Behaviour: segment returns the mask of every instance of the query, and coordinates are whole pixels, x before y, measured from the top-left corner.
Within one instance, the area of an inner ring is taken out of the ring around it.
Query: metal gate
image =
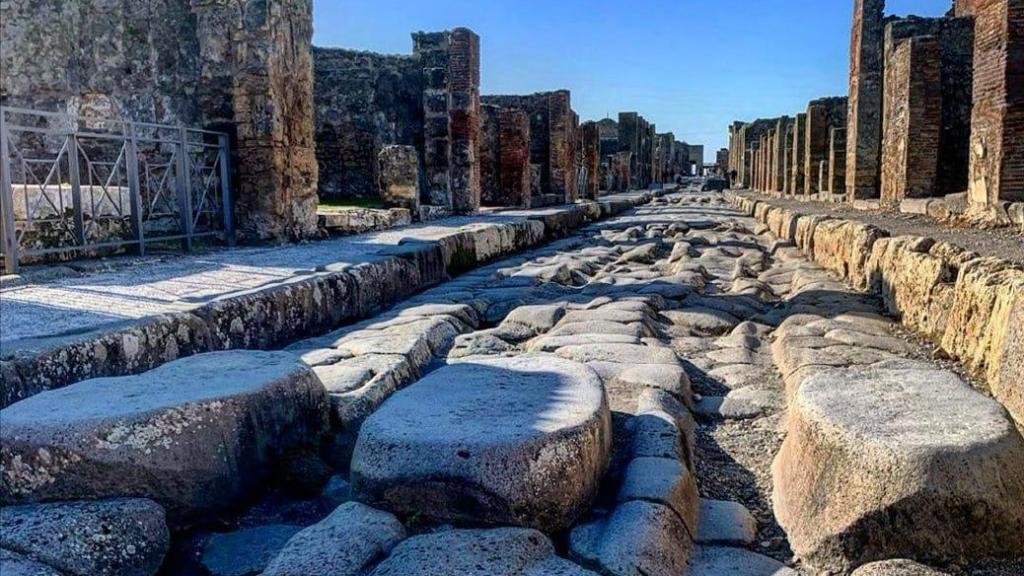
[[[168,125],[93,118],[2,106],[0,113],[0,223],[4,267],[9,274],[17,271],[19,264],[28,258],[58,255],[79,257],[127,246],[144,255],[148,243],[178,241],[189,251],[195,238],[219,237],[229,244],[233,243],[228,135],[222,133]]]

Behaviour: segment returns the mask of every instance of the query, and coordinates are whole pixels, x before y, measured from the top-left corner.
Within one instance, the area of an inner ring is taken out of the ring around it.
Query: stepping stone
[[[317,443],[328,425],[327,393],[310,369],[289,352],[230,351],[196,355],[173,361],[141,375],[88,380],[33,396],[0,411],[0,462],[2,469],[0,496],[7,501],[94,499],[127,496],[149,497],[164,506],[172,525],[228,507],[260,483],[277,456],[298,447]]]
[[[969,387],[952,372],[935,369],[850,369],[825,372],[806,379],[790,404],[787,435],[773,466],[775,515],[789,537],[793,549],[807,564],[819,570],[846,571],[865,562],[889,558],[925,557],[942,562],[962,562],[991,557],[1024,555],[1024,441],[1001,405]]]
[[[340,506],[324,520],[299,532],[289,540],[282,550],[263,572],[261,576],[351,576],[364,573],[371,565],[394,548],[407,535],[401,523],[389,513],[374,509],[355,502],[350,502]]]
[[[721,418],[729,420],[743,420],[757,418],[780,408],[784,402],[780,393],[754,386],[749,386],[730,391],[725,397],[711,396],[705,396],[694,403],[694,414],[710,418]]]
[[[733,315],[723,311],[698,306],[679,310],[668,310],[661,313],[676,326],[684,328],[694,335],[707,337],[714,336],[720,336],[728,333],[741,321]]]
[[[631,461],[623,474],[622,482],[617,495],[617,502],[622,503],[634,500],[642,500],[665,505],[672,509],[684,522],[690,534],[696,533],[698,514],[700,509],[697,486],[693,475],[683,462],[674,459],[662,458],[639,457]]]
[[[617,506],[609,517],[574,528],[569,537],[570,557],[583,566],[605,574],[612,574],[616,576],[679,576],[685,573],[688,560],[692,552],[693,544],[686,527],[677,514],[669,507],[655,503],[643,501],[630,501]]]
[[[696,534],[696,542],[703,544],[711,544],[731,546],[748,546],[753,543],[757,535],[757,522],[745,506],[736,502],[704,499],[700,499],[699,527]]]
[[[21,558],[17,559],[12,555],[11,564],[22,565],[21,570],[28,570],[33,563],[45,565],[57,573],[78,576],[151,576],[159,569],[168,550],[170,537],[165,521],[164,511],[155,501],[143,499],[112,499],[108,500],[63,502],[6,507],[0,510],[0,549],[9,550]],[[3,575],[7,576],[9,567],[5,561]]]
[[[524,355],[511,358],[477,359],[446,365],[393,396],[362,425],[353,457],[351,477],[355,499],[405,515],[419,515],[437,520],[489,525],[502,524],[537,528],[551,533],[569,527],[589,507],[608,464],[611,439],[610,413],[601,380],[591,369],[577,363],[547,355]]]
[[[295,534],[302,530],[301,526],[276,524],[238,530],[234,532],[214,534],[209,538],[202,553],[201,564],[213,576],[247,576],[261,573]]]
[[[519,528],[500,528],[489,530],[449,530],[412,537],[399,544],[390,555],[371,572],[370,576],[595,576],[598,575],[556,555],[554,547],[545,535],[535,530]]]
[[[738,548],[711,546],[698,546],[690,562],[687,576],[801,576],[798,572],[771,558]]]
[[[850,576],[948,576],[945,572],[940,571],[918,563],[911,560],[900,559],[875,562],[864,565],[853,572]]]

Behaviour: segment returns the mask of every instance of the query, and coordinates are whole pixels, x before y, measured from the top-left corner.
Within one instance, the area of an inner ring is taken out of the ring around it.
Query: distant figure
[[[730,186],[734,186],[739,173],[734,169],[729,172],[730,182]]]

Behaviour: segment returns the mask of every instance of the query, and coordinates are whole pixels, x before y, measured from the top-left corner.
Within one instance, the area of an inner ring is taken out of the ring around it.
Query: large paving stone
[[[774,559],[739,548],[710,546],[699,546],[690,561],[687,576],[799,576],[799,573]]]
[[[699,544],[711,544],[735,546],[748,546],[753,543],[757,535],[757,522],[750,512],[741,504],[737,502],[705,499],[700,499],[699,527],[695,539]]]
[[[895,557],[909,557],[940,562],[963,562],[991,556],[1024,555],[1024,441],[1000,405],[969,387],[951,372],[934,369],[849,369],[822,372],[805,380],[790,407],[787,436],[773,466],[775,512],[795,551],[807,564],[822,570],[845,571],[864,562]]]
[[[597,575],[557,556],[550,540],[543,534],[532,529],[514,528],[500,528],[489,530],[451,530],[412,537],[398,545],[389,556],[369,576],[595,576]]]
[[[152,498],[165,507],[172,523],[178,523],[231,505],[265,477],[276,456],[298,445],[316,443],[327,426],[327,395],[320,381],[293,354],[244,351],[201,354],[172,362],[141,375],[90,380],[36,395],[1,411],[0,448],[0,497],[7,502],[86,499],[131,496]]]
[[[169,547],[169,536],[163,509],[150,499],[113,499],[109,500],[65,502],[7,507],[0,509],[0,548],[15,552],[20,558],[11,557],[9,561],[25,574],[33,574],[32,564],[43,564],[60,573],[77,576],[150,576],[158,570]],[[3,575],[7,576],[9,568],[4,561]]]
[[[576,527],[572,530],[569,540],[571,557],[582,565],[608,575],[619,576],[678,576],[684,573],[693,545],[685,524],[671,508],[660,504],[636,500],[618,505],[609,517]]]
[[[407,535],[401,523],[389,513],[374,509],[355,502],[349,502],[340,506],[324,520],[303,530],[291,538],[274,560],[270,562],[262,576],[355,576],[363,574],[378,560],[394,548]]]
[[[362,425],[352,462],[353,491],[355,499],[403,514],[486,525],[507,524],[555,531],[569,527],[587,508],[608,465],[611,437],[609,408],[599,377],[586,366],[551,356],[525,355],[513,358],[471,360],[445,366],[390,398]]]

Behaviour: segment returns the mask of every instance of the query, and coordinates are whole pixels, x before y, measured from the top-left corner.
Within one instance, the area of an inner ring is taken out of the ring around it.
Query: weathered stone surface
[[[899,559],[895,560],[888,560],[867,564],[860,567],[853,572],[851,576],[943,576],[946,574],[911,560]]]
[[[631,461],[623,474],[622,482],[617,495],[617,502],[622,503],[634,500],[641,500],[661,504],[669,507],[683,520],[690,534],[696,533],[698,516],[700,509],[696,480],[684,463],[674,459],[662,458],[638,457]]]
[[[6,576],[64,576],[53,568],[35,561],[25,556],[0,547],[0,571]]]
[[[818,569],[845,570],[862,563],[897,556],[960,562],[992,555],[1007,556],[1021,555],[1024,542],[1017,538],[1024,526],[1024,441],[1000,405],[971,389],[952,373],[939,370],[846,369],[825,371],[804,381],[790,406],[787,435],[773,466],[775,513],[797,555]]]
[[[572,530],[569,539],[571,557],[584,566],[615,576],[677,576],[684,573],[693,545],[685,525],[671,508],[659,504],[643,501],[630,501],[617,506],[608,518],[578,526]]]
[[[549,356],[526,355],[513,358],[471,360],[443,367],[391,398],[362,425],[352,462],[352,479],[355,498],[400,513],[482,524],[509,524],[553,530],[566,528],[586,509],[608,464],[610,445],[610,416],[603,388],[597,375],[584,366]]]
[[[672,348],[627,344],[605,343],[596,343],[589,345],[576,345],[559,348],[555,353],[559,356],[581,362],[603,361],[630,364],[661,364],[678,365],[679,361]]]
[[[349,502],[340,506],[329,516],[321,522],[303,530],[290,539],[282,550],[263,572],[263,576],[354,576],[365,573],[374,563],[394,548],[407,535],[401,523],[390,514],[353,502]]]
[[[153,501],[142,499],[114,499],[110,500],[65,502],[8,507],[0,509],[0,548],[15,552],[25,559],[42,564],[62,573],[77,576],[152,576],[159,568],[168,550],[170,538],[163,509]],[[29,563],[19,560],[27,574],[32,574]],[[8,568],[5,561],[4,572],[6,576]]]
[[[210,537],[203,550],[200,564],[214,576],[247,576],[261,573],[294,535],[303,529],[299,526],[275,524],[244,529],[234,532],[215,534]]]
[[[695,541],[700,544],[711,545],[742,546],[748,546],[753,543],[757,535],[757,522],[748,510],[742,505],[736,502],[705,499],[700,499],[699,526],[695,535]]]
[[[95,379],[37,395],[0,411],[5,426],[0,431],[3,472],[1,487],[4,501],[19,502],[40,499],[69,499],[138,496],[151,498],[164,505],[173,524],[230,505],[260,481],[275,456],[295,446],[316,442],[327,426],[327,395],[311,371],[288,353],[235,351],[199,355],[172,362],[138,376]]]
[[[398,545],[389,556],[369,576],[491,576],[495,575],[518,576],[595,576],[597,575],[557,556],[553,546],[545,535],[535,530],[518,528],[500,528],[489,530],[450,530],[412,537]]]
[[[718,576],[725,575],[748,576],[798,576],[798,572],[769,557],[760,555],[740,548],[709,546],[698,546],[689,564],[689,570],[687,574],[691,576]]]

